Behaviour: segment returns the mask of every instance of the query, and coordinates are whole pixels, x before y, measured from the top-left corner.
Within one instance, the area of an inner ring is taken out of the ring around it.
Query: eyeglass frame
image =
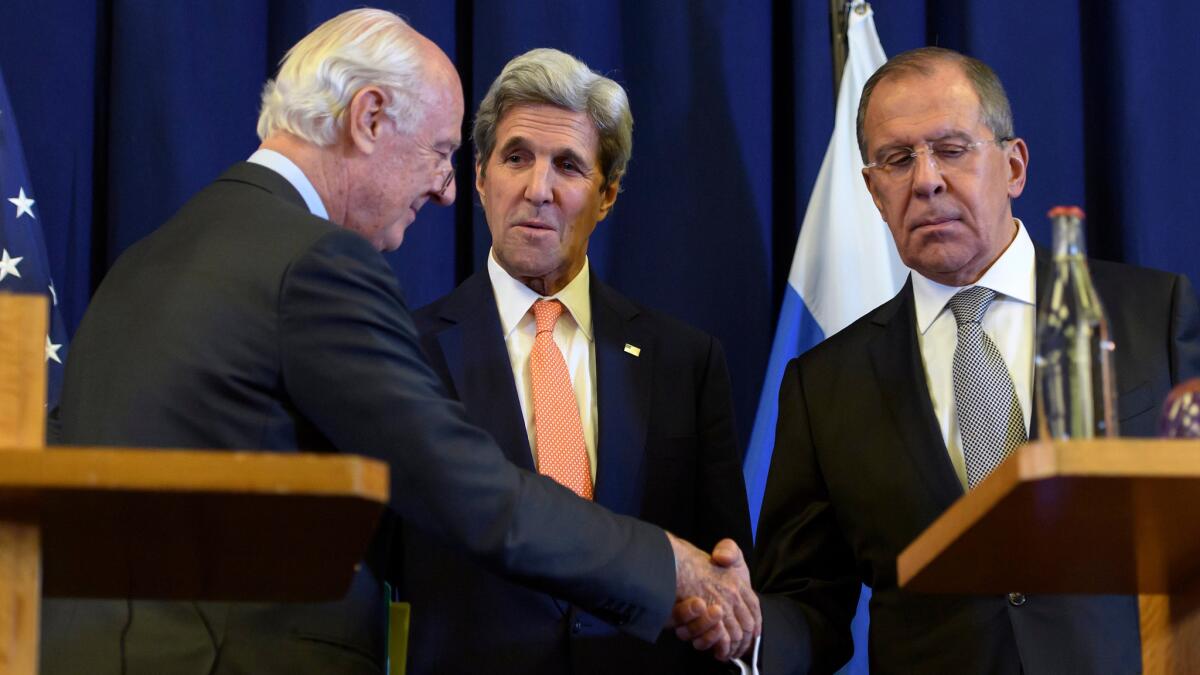
[[[935,144],[943,141],[927,142],[922,143],[923,148],[908,148],[912,151],[905,154],[904,158],[917,160],[921,154],[928,154],[934,161],[939,169],[944,169],[943,165],[938,161],[934,149]],[[992,144],[1000,146],[1004,143],[1015,140],[1016,136],[1008,136],[1000,138],[985,139],[959,145],[966,153],[983,145]],[[883,169],[885,175],[891,175],[889,171],[898,167],[890,167],[882,161],[875,161],[865,165],[862,170]]]
[[[446,177],[444,178],[441,186],[437,193],[439,196],[443,196],[455,178],[456,168],[452,159],[447,157],[446,162],[449,167]]]

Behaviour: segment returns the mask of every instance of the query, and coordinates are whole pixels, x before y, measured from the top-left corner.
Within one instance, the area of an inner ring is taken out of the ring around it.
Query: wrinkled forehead
[[[898,74],[880,82],[871,96],[864,121],[864,133],[866,137],[868,154],[879,149],[899,145],[909,146],[921,143],[956,138],[967,140],[988,138],[988,130],[983,120],[979,98],[966,76],[955,65],[940,65],[928,75],[916,72]]]
[[[549,152],[570,151],[593,161],[599,156],[599,132],[587,113],[545,103],[523,103],[509,107],[500,117],[497,124],[497,146],[501,149],[514,143],[531,146]]]

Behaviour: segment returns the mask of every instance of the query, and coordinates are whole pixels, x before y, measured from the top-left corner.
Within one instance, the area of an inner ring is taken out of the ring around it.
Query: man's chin
[[[503,269],[515,278],[539,278],[551,274],[562,266],[563,260],[548,255],[544,252],[523,247],[515,250],[497,251],[497,259]]]
[[[977,281],[982,272],[974,260],[969,256],[958,251],[953,254],[948,253],[942,256],[926,255],[906,265],[929,279],[944,285],[958,287],[967,286]]]
[[[379,247],[381,251],[386,252],[396,251],[403,243],[408,225],[399,225],[389,228]]]

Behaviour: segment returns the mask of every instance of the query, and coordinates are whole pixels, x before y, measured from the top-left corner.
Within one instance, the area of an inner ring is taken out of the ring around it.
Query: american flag
[[[46,338],[45,355],[48,371],[47,406],[52,409],[58,402],[67,350],[66,330],[57,307],[58,299],[51,277],[36,198],[27,173],[14,115],[7,93],[2,72],[0,72],[0,292],[37,293],[46,295],[51,299],[50,331]]]

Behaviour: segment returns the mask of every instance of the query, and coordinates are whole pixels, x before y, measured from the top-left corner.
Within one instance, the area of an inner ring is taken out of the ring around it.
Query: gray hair
[[[603,190],[623,176],[632,152],[632,116],[626,92],[618,83],[591,70],[583,62],[568,54],[554,49],[538,48],[527,52],[511,60],[491,85],[476,114],[472,136],[481,173],[485,173],[487,162],[494,150],[497,127],[504,114],[513,106],[525,104],[549,104],[574,112],[585,112],[596,128],[599,138],[599,162],[604,175]]]
[[[866,112],[874,89],[884,79],[905,74],[932,75],[937,64],[942,63],[958,65],[970,83],[980,102],[981,119],[993,134],[995,139],[1009,139],[1014,137],[1013,118],[1008,98],[996,73],[982,61],[949,49],[931,46],[906,51],[891,58],[870,77],[864,86],[857,113],[856,129],[858,143],[863,162],[867,164],[867,142],[864,129]]]
[[[319,146],[328,146],[334,143],[344,121],[345,113],[354,95],[365,86],[378,86],[387,98],[384,111],[402,132],[410,131],[421,121],[424,107],[421,103],[424,81],[416,34],[402,18],[390,12],[374,9],[358,9],[345,12],[325,22],[294,45],[283,58],[276,78],[267,82],[263,91],[257,132],[261,140],[277,132],[288,132]]]

